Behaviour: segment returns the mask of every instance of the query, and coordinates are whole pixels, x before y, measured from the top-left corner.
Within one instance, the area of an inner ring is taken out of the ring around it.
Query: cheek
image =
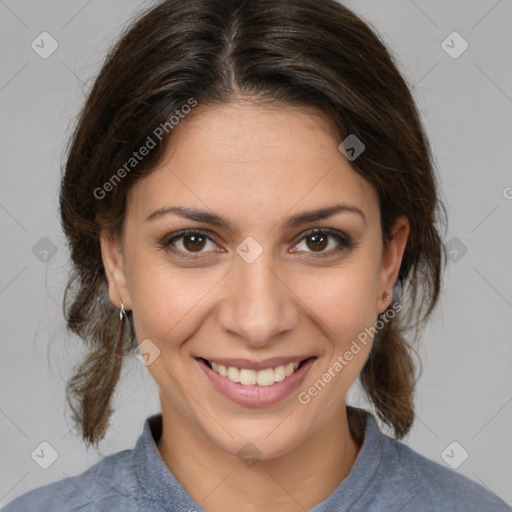
[[[149,338],[159,345],[165,344],[161,349],[170,349],[191,337],[200,324],[200,316],[211,292],[221,283],[226,270],[212,267],[208,269],[186,269],[173,267],[161,253],[145,253],[141,251],[132,253],[128,267],[127,282],[131,300],[136,333],[139,340]]]
[[[324,349],[322,366],[314,377],[315,383],[318,378],[330,384],[326,384],[332,393],[322,393],[322,398],[319,402],[324,402],[325,407],[336,404],[339,396],[343,396],[362,370],[371,349],[375,323],[377,319],[375,312],[375,300],[378,280],[377,275],[378,266],[372,258],[361,255],[356,259],[352,260],[342,267],[334,268],[313,274],[303,275],[296,283],[297,294],[314,314],[314,318],[327,343],[323,344]],[[315,385],[313,381],[308,385]]]
[[[303,301],[316,315],[320,323],[326,328],[326,332],[329,337],[334,337],[334,342],[342,344],[347,341],[347,336],[356,336],[360,330],[374,324],[376,320],[375,309],[375,300],[378,281],[376,277],[375,264],[366,264],[362,257],[338,268],[323,269],[314,273],[304,273],[297,277],[294,289]]]

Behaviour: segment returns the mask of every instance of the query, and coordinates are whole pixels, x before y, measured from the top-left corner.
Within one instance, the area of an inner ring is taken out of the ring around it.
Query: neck
[[[228,504],[236,503],[237,510],[241,512],[308,510],[327,498],[350,472],[361,445],[351,436],[345,404],[341,406],[321,428],[294,449],[279,457],[259,460],[253,465],[243,465],[237,457],[226,453],[213,444],[202,432],[187,423],[167,402],[167,407],[162,406],[163,426],[162,435],[157,444],[161,457],[195,502],[209,512],[225,512]]]

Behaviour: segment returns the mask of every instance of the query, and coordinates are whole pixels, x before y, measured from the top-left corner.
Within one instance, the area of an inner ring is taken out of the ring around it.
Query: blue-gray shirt
[[[352,470],[327,499],[315,506],[310,512],[388,512],[438,512],[511,512],[510,508],[499,498],[468,478],[422,456],[403,444],[381,433],[373,417],[367,414],[364,440]],[[146,419],[143,430],[133,450],[126,450],[104,457],[80,475],[64,479],[32,490],[15,499],[4,508],[2,512],[163,512],[204,512],[203,508],[193,500],[165,464],[156,445],[162,430],[162,414],[156,414]],[[226,511],[230,512],[238,507],[234,504],[227,504]]]

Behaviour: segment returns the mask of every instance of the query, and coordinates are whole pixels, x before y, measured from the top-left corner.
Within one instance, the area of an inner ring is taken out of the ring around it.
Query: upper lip
[[[304,360],[316,356],[306,355],[300,355],[296,356],[276,357],[266,359],[256,360],[258,361],[241,358],[234,358],[204,357],[203,359],[228,367],[240,368],[256,370],[261,370],[281,366],[285,366],[290,363],[301,362]]]

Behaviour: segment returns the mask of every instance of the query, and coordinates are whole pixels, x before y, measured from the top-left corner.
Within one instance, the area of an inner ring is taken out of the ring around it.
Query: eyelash
[[[191,236],[198,236],[216,243],[215,238],[210,235],[209,232],[198,229],[191,229],[182,231],[163,237],[159,242],[159,246],[164,249],[172,252],[183,258],[196,259],[202,257],[203,253],[195,253],[185,252],[175,248],[172,244],[177,240]],[[332,249],[330,251],[318,253],[311,252],[309,257],[318,258],[329,256],[340,251],[353,248],[355,245],[349,237],[338,231],[327,228],[315,228],[302,233],[294,245],[295,246],[304,239],[317,234],[329,235],[339,242],[338,248]]]

